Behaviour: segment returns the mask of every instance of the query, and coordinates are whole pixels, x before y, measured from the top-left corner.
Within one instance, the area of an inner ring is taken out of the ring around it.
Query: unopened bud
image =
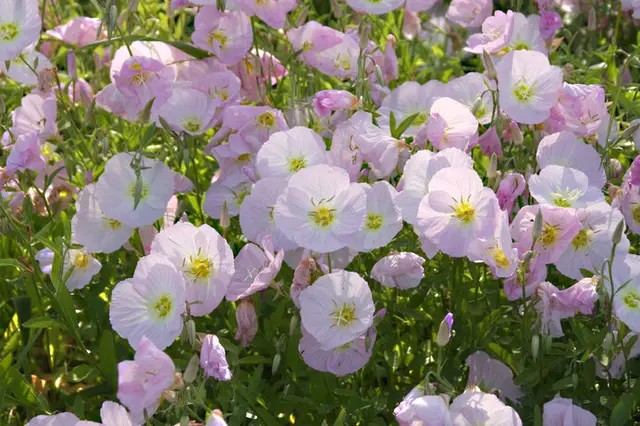
[[[624,220],[620,220],[620,221],[617,225],[612,236],[612,241],[614,245],[618,245],[621,241],[623,233],[625,228],[625,224]]]
[[[538,356],[539,352],[540,343],[540,339],[539,335],[536,334],[532,337],[531,344],[532,357],[536,360]]]
[[[188,364],[184,372],[183,377],[184,382],[188,384],[192,383],[196,379],[199,368],[199,358],[197,355],[193,355]]]
[[[541,336],[542,345],[543,353],[549,353],[549,352],[551,348],[552,340],[552,336],[549,334],[545,334]]]
[[[610,332],[608,332],[605,336],[604,340],[603,341],[603,347],[606,353],[610,351],[613,344],[613,334]]]
[[[375,63],[374,68],[374,72],[376,79],[377,84],[378,84],[381,86],[385,86],[385,83],[382,71],[379,65]]]
[[[542,210],[540,207],[537,212],[535,217],[532,231],[533,235],[533,238],[537,240],[541,236],[542,232],[543,222]]]
[[[297,19],[294,26],[296,28],[301,27],[306,21],[308,15],[309,9],[308,5],[304,7],[304,8]]]
[[[292,336],[295,334],[299,321],[298,317],[297,315],[293,315],[291,318],[290,322],[289,331],[289,335]]]
[[[67,55],[67,72],[71,80],[77,80],[78,75],[77,77],[76,57],[74,52],[70,51]]]
[[[196,332],[196,328],[193,319],[189,319],[186,324],[186,335],[188,343],[190,344],[192,348],[195,348],[197,339]]]
[[[628,128],[623,131],[620,136],[620,139],[632,139],[637,130],[640,128],[640,119],[632,120]]]
[[[280,353],[278,353],[274,356],[272,366],[272,375],[276,373],[279,367],[279,365],[281,361],[281,357]]]
[[[445,317],[440,324],[437,335],[436,340],[436,344],[442,347],[448,344],[451,337],[451,332],[453,324],[453,313],[448,313]]]
[[[365,50],[368,46],[370,33],[371,33],[371,24],[365,20],[360,25],[358,31],[358,36],[359,46],[361,50]]]
[[[128,0],[127,5],[127,9],[129,13],[133,13],[137,11],[138,9],[139,0]]]
[[[596,30],[596,23],[597,25],[596,16],[596,11],[594,7],[593,7],[589,10],[588,19],[588,31],[592,32]]]
[[[521,130],[519,126],[515,121],[511,121],[510,124],[511,139],[514,144],[517,145],[521,145],[523,144],[524,138]]]
[[[230,226],[230,218],[228,206],[226,199],[223,203],[221,211],[220,222],[220,226],[225,230],[229,228]]]
[[[493,59],[489,53],[484,49],[482,55],[485,68],[487,75],[487,77],[491,80],[497,80],[497,73]]]
[[[488,179],[492,180],[495,179],[497,171],[498,163],[498,158],[496,153],[494,151],[491,156],[488,170],[487,171],[487,175]]]
[[[526,251],[523,257],[523,262],[525,270],[526,270],[531,263],[534,257],[535,253],[532,251]]]
[[[333,14],[336,18],[340,18],[343,15],[341,6],[338,0],[330,0],[331,6],[331,7]]]

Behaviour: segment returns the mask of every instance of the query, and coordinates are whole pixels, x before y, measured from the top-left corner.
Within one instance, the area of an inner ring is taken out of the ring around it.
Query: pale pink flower
[[[0,9],[3,13],[0,17],[0,62],[9,61],[18,58],[24,49],[38,41],[42,26],[42,20],[39,14],[40,6],[38,0],[0,0]]]
[[[290,291],[291,298],[296,307],[300,308],[299,296],[301,292],[311,284],[315,280],[314,277],[321,274],[320,267],[313,257],[307,257],[300,260],[294,271],[294,274]]]
[[[415,13],[419,12],[423,12],[428,10],[436,4],[440,2],[440,0],[407,0],[405,8],[407,12]]]
[[[400,426],[413,426],[417,425],[434,426],[452,426],[451,416],[449,412],[448,399],[447,395],[423,395],[421,392],[414,396],[410,393],[394,410],[394,415]]]
[[[459,102],[447,97],[443,97],[436,100],[433,104],[430,111],[430,118],[426,126],[426,130],[427,138],[437,150],[453,147],[463,150],[467,150],[477,136],[478,126],[478,121],[468,108]]]
[[[236,308],[236,317],[238,329],[234,339],[242,341],[242,346],[245,347],[253,340],[257,333],[258,326],[255,308],[251,299],[249,298],[245,298],[241,300]]]
[[[332,111],[338,110],[351,109],[357,106],[357,98],[349,92],[342,90],[324,90],[317,93],[313,99],[313,108],[317,115],[321,117],[326,117],[330,115]]]
[[[512,371],[507,365],[500,361],[490,358],[488,354],[482,351],[478,351],[467,357],[466,362],[469,369],[469,374],[467,382],[467,388],[471,387],[478,386],[491,392],[498,389],[500,398],[505,402],[507,398],[516,402],[524,395],[519,386],[514,384]]]
[[[571,399],[557,397],[543,405],[543,422],[544,426],[596,426],[597,422],[597,417],[590,412],[574,404]]]
[[[525,298],[527,298],[534,294],[538,285],[546,280],[547,274],[547,265],[539,261],[537,256],[535,255],[525,271]],[[511,277],[507,278],[504,282],[504,291],[509,301],[513,301],[522,298],[523,294],[522,283],[521,278],[516,271]],[[523,260],[523,254],[519,253],[520,260]]]
[[[93,90],[90,84],[86,80],[79,78],[72,84],[70,84],[67,90],[67,94],[68,96],[74,104],[81,103],[86,107],[91,104],[91,102],[94,98]]]
[[[133,421],[130,415],[124,407],[114,402],[108,401],[104,401],[100,410],[101,422],[102,420],[101,426],[135,426],[138,424]],[[80,421],[74,425],[77,426],[99,426],[95,423],[90,421]]]
[[[510,215],[514,208],[515,202],[519,196],[523,194],[526,188],[526,182],[524,176],[519,173],[507,173],[501,181],[496,194],[501,209],[507,211]]]
[[[218,409],[214,410],[213,410],[207,420],[206,426],[228,426],[221,411]]]
[[[379,282],[386,287],[395,287],[404,290],[417,287],[424,277],[424,265],[425,259],[413,253],[407,252],[400,252],[391,254],[379,260],[373,267],[371,271],[371,278]]]
[[[277,29],[281,29],[285,24],[287,13],[295,9],[298,5],[298,0],[236,0],[236,3],[247,15],[251,16],[255,15],[271,27]]]
[[[502,148],[502,143],[497,133],[495,126],[492,126],[481,135],[478,139],[478,143],[483,154],[490,157],[494,152],[498,157],[502,157],[503,153]]]
[[[556,33],[559,29],[563,27],[562,18],[557,12],[544,9],[540,10],[541,17],[540,22],[540,35],[545,41],[550,42],[554,37]]]
[[[402,33],[405,38],[409,40],[413,40],[420,34],[421,28],[421,20],[418,13],[409,11],[409,5],[410,1],[407,1],[406,10],[403,21]]]
[[[58,131],[57,124],[57,109],[56,98],[53,96],[43,97],[36,94],[30,94],[21,99],[21,106],[15,109],[11,114],[12,122],[11,133],[15,137],[32,132],[39,132],[40,141],[44,141],[56,135]]]
[[[113,77],[116,88],[124,98],[126,103],[125,110],[130,114],[136,115],[154,98],[153,108],[158,108],[168,99],[172,91],[172,83],[175,77],[173,69],[166,67],[162,62],[148,57],[134,56],[125,60],[119,72],[113,75]]]
[[[394,172],[400,158],[401,151],[405,150],[406,144],[391,136],[388,131],[377,126],[372,123],[372,114],[363,111],[359,111],[351,118],[354,128],[354,134],[355,142],[362,156],[363,160],[367,162],[373,173],[376,177],[381,178],[389,177]]]
[[[450,412],[454,426],[462,426],[483,424],[488,425],[513,426],[522,426],[522,422],[517,412],[512,408],[506,405],[492,394],[481,392],[471,389],[456,397],[450,407]]]
[[[72,413],[62,413],[54,415],[41,415],[34,417],[25,424],[25,426],[75,426],[79,423],[81,423],[79,418]]]
[[[200,9],[195,20],[195,30],[192,35],[192,39],[195,45],[208,51],[214,54],[224,63],[228,65],[233,65],[240,61],[250,49],[253,42],[253,34],[249,17],[244,13],[239,11],[221,12],[214,6],[208,6]]]
[[[356,11],[361,13],[379,15],[383,14],[388,13],[402,6],[405,0],[346,0],[347,4]]]
[[[506,12],[496,11],[493,16],[489,16],[482,24],[482,32],[471,35],[467,41],[467,46],[464,50],[471,53],[482,54],[484,50],[491,54],[496,54],[508,46],[514,27],[514,13],[510,10]]]
[[[155,346],[152,341],[143,336],[138,344],[133,361],[123,361],[118,364],[118,387],[117,396],[121,403],[130,410],[132,419],[138,423],[144,421],[144,410],[150,417],[156,411],[161,401],[162,394],[174,384],[175,367],[171,358]]]
[[[344,34],[332,28],[322,25],[315,21],[310,21],[299,27],[288,30],[286,34],[288,39],[296,51],[302,51],[301,55],[303,61],[311,66],[314,66],[316,53],[340,44],[343,40]]]
[[[496,228],[493,236],[486,238],[482,238],[471,242],[469,249],[468,257],[472,260],[486,263],[490,268],[494,276],[503,278],[511,276],[515,272],[518,265],[518,250],[513,247],[509,227],[508,216],[506,211],[501,211],[496,221]]]
[[[453,0],[448,7],[446,14],[446,18],[458,25],[464,28],[479,28],[487,18],[491,16],[493,7],[493,0]]]
[[[44,171],[46,167],[46,162],[42,153],[42,149],[39,136],[39,132],[33,132],[20,135],[13,146],[7,159],[6,164],[5,172],[8,176],[12,176],[18,171],[30,170],[33,171]]]
[[[594,85],[572,84],[564,83],[557,103],[551,110],[551,118],[544,124],[548,132],[568,131],[573,133],[578,137],[582,138],[591,136],[597,134],[603,122],[608,128],[609,117],[605,100],[605,93],[604,88],[598,85]]]
[[[328,164],[344,169],[349,175],[351,182],[356,182],[360,179],[360,174],[364,160],[362,155],[358,146],[357,136],[359,127],[358,122],[360,114],[356,112],[352,118],[339,124],[334,132],[330,150],[327,154]]]
[[[204,370],[205,377],[212,377],[219,381],[226,381],[231,380],[232,376],[226,357],[226,353],[224,347],[221,345],[217,336],[209,334],[203,339],[200,355],[200,365]]]
[[[75,47],[83,47],[90,43],[107,36],[106,25],[102,27],[102,33],[97,33],[101,25],[101,20],[97,18],[79,17],[70,20],[64,24],[46,32],[47,35],[62,41],[66,44]]]
[[[183,132],[192,135],[199,135],[210,129],[219,101],[210,102],[205,94],[195,89],[191,88],[174,85],[170,95],[152,115],[162,117],[176,132],[181,133]]]

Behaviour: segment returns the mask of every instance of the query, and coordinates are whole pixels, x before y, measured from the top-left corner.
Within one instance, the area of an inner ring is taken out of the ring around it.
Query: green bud
[[[620,220],[620,221],[617,225],[612,236],[612,241],[614,245],[618,245],[621,241],[623,233],[625,228],[625,224],[624,220]]]
[[[196,379],[199,368],[199,358],[197,355],[193,355],[190,360],[184,372],[183,377],[183,381],[188,384],[192,383]]]
[[[542,233],[543,219],[542,213],[542,209],[538,209],[538,211],[536,214],[533,227],[532,234],[533,232],[533,237],[535,240],[539,239]]]
[[[496,80],[497,82],[497,73],[493,59],[489,53],[484,49],[482,54],[483,60],[487,74],[488,78],[491,80]]]
[[[537,334],[532,337],[531,343],[531,347],[532,355],[535,361],[538,358],[540,345],[540,338]]]

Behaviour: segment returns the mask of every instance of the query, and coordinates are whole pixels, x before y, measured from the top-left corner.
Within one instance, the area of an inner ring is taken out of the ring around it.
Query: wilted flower
[[[270,236],[266,236],[262,243],[262,249],[251,243],[246,244],[240,251],[235,259],[235,272],[226,293],[227,300],[234,301],[248,297],[257,292],[267,289],[280,270],[284,256],[284,252],[282,249],[275,255]]]
[[[238,329],[235,336],[236,340],[242,340],[243,347],[246,347],[253,339],[257,333],[258,326],[255,308],[250,298],[245,298],[241,300],[236,309],[236,318],[238,325]]]
[[[204,339],[202,343],[200,358],[200,365],[204,370],[205,376],[214,378],[219,381],[227,381],[231,379],[232,375],[227,362],[225,349],[220,343],[217,336],[209,334]]]
[[[321,117],[328,117],[332,111],[338,110],[351,109],[357,106],[357,98],[349,92],[341,90],[324,90],[317,93],[316,94],[313,99],[313,108],[317,115]]]

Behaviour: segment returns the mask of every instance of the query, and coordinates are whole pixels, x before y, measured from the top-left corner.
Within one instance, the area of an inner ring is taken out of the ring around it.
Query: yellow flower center
[[[493,251],[493,259],[497,266],[503,269],[510,267],[510,263],[502,249],[498,247],[496,247]]]
[[[214,270],[214,267],[210,259],[202,255],[198,255],[190,259],[190,264],[188,269],[188,273],[196,280],[200,280],[209,278]]]
[[[249,153],[245,153],[240,155],[237,157],[237,162],[241,163],[248,162],[251,158],[251,154]]]
[[[530,101],[533,96],[533,92],[532,87],[527,84],[524,80],[523,80],[514,87],[513,91],[515,96],[517,100],[524,103]]]
[[[581,229],[573,240],[571,244],[575,251],[585,248],[591,243],[591,237],[587,229]]]
[[[337,57],[335,63],[336,67],[345,71],[349,71],[351,68],[351,59],[348,57]]]
[[[424,112],[420,112],[415,118],[412,123],[412,126],[419,126],[423,124],[427,121],[428,117],[426,113]]]
[[[81,252],[76,255],[73,260],[73,264],[76,270],[77,269],[83,269],[87,267],[89,263],[90,259],[89,255]]]
[[[348,304],[344,303],[341,305],[336,307],[335,311],[330,314],[332,319],[334,320],[334,326],[341,327],[348,327],[356,318],[356,313],[355,304],[352,302]]]
[[[268,111],[256,117],[256,120],[257,124],[261,126],[266,128],[270,128],[274,126],[276,120],[276,116],[274,112],[272,111]]]
[[[147,199],[149,195],[149,186],[143,181],[141,186],[140,193],[140,201],[143,201]],[[129,194],[132,199],[135,200],[136,196],[136,181],[134,180],[131,184],[129,188]]]
[[[233,194],[234,196],[233,200],[235,204],[239,207],[247,196],[251,193],[249,188],[244,188],[238,192],[234,192]]]
[[[640,308],[640,296],[637,292],[632,291],[625,295],[623,299],[623,303],[630,309],[636,310]]]
[[[530,50],[528,45],[524,42],[521,41],[517,43],[516,44],[514,47],[514,50]]]
[[[223,50],[225,49],[228,41],[228,36],[222,32],[217,31],[209,35],[209,45],[213,47],[213,40],[217,41],[220,49]]]
[[[201,127],[202,127],[200,119],[196,117],[188,117],[184,119],[183,120],[182,127],[187,131],[191,133],[195,133],[199,131],[200,131]]]
[[[549,225],[545,223],[543,227],[540,240],[542,244],[545,248],[550,246],[554,244],[558,237],[558,231],[557,227]]]
[[[365,220],[365,228],[370,231],[376,231],[380,229],[383,225],[383,218],[381,214],[374,213],[367,215],[367,216]]]
[[[476,214],[475,209],[472,204],[468,201],[460,201],[454,209],[453,216],[461,222],[466,225],[474,220]]]
[[[631,211],[634,222],[638,223],[639,221],[640,223],[640,204],[636,204],[632,209]]]
[[[116,230],[120,229],[122,225],[118,220],[106,218],[104,219],[107,225],[110,229],[115,231]]]
[[[306,167],[307,163],[306,164],[306,159],[303,156],[292,158],[288,160],[289,170],[289,172],[296,172]]]
[[[320,205],[313,211],[308,213],[309,215],[315,225],[320,228],[326,228],[330,226],[334,222],[335,218],[335,210],[328,207],[324,205]]]
[[[11,41],[15,40],[20,32],[18,25],[14,22],[10,22],[8,23],[0,24],[0,41]]]
[[[165,294],[158,299],[153,308],[159,319],[164,319],[172,312],[173,303],[169,295]]]

